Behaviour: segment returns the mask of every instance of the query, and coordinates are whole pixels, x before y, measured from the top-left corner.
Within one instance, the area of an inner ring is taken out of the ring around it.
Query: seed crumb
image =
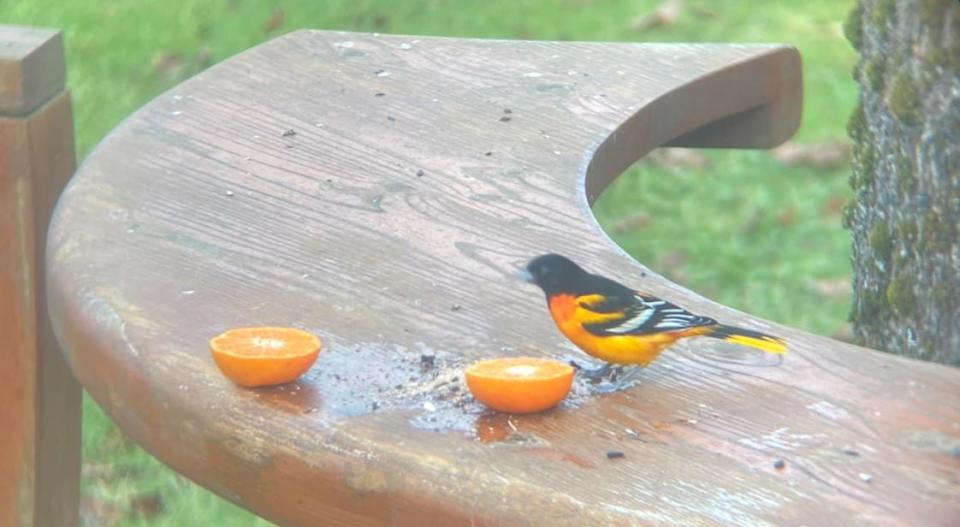
[[[430,354],[421,354],[420,359],[420,363],[422,367],[427,368],[433,368],[435,365],[435,356]]]

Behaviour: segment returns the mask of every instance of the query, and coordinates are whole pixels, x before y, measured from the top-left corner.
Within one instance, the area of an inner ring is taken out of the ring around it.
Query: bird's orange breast
[[[576,308],[576,299],[573,295],[561,294],[551,296],[548,300],[549,307],[552,317],[558,325],[567,320],[572,319]]]

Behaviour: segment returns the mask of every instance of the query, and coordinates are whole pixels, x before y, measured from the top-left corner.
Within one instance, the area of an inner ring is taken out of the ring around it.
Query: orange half
[[[231,329],[211,339],[209,345],[214,361],[225,376],[237,384],[246,387],[255,387],[281,384],[293,381],[308,370],[316,360],[321,347],[319,338],[308,332],[294,328],[280,327],[247,327]]]
[[[475,398],[485,405],[499,411],[513,413],[529,413],[538,412],[551,408],[564,399],[569,392],[572,385],[574,370],[570,365],[554,360],[530,357],[515,357],[486,360],[475,363],[464,371],[467,386]]]

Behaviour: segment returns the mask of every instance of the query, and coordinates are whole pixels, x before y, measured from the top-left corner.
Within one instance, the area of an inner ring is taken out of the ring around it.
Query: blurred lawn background
[[[845,122],[856,101],[856,87],[850,76],[856,56],[843,37],[842,23],[853,2],[831,0],[746,2],[731,0],[408,0],[1,0],[0,23],[55,27],[65,30],[70,84],[75,100],[76,129],[80,159],[118,122],[167,88],[209,66],[258,43],[294,29],[309,28],[434,35],[531,39],[673,42],[784,42],[800,48],[805,65],[805,118],[794,143],[775,151],[659,151],[623,175],[598,202],[595,211],[602,225],[629,253],[660,273],[722,303],[771,319],[826,335],[844,334],[850,299],[849,237],[840,225],[841,208],[850,196]],[[173,473],[127,440],[88,397],[84,404],[83,518],[86,525],[269,525]]]

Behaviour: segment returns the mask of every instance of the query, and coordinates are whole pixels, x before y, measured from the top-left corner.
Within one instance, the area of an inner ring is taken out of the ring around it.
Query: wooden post
[[[0,26],[0,526],[76,526],[78,522],[80,451],[81,390],[57,346],[46,311],[44,287],[44,253],[46,233],[54,203],[76,167],[70,97],[65,85],[63,41],[60,32],[42,29]]]

